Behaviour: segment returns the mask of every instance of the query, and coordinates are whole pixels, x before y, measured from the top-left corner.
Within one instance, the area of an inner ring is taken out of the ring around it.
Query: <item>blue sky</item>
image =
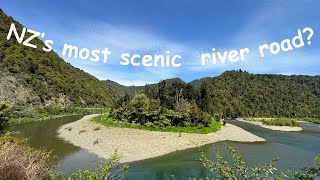
[[[110,79],[125,85],[139,85],[156,82],[162,79],[178,77],[188,82],[195,79],[210,76],[216,76],[227,70],[238,69],[246,70],[252,73],[285,74],[289,75],[293,74],[320,75],[320,53],[319,49],[320,41],[320,17],[319,10],[320,2],[315,0],[294,0],[290,1],[284,0],[268,0],[264,1],[248,0],[241,1],[233,0],[220,1],[204,0],[133,0],[72,0],[64,1],[60,0],[44,2],[39,0],[20,1],[14,0],[5,0],[0,3],[0,7],[4,12],[13,17],[28,28],[46,33],[46,38],[54,41],[54,49],[61,57],[64,43],[72,44],[81,48],[98,49],[109,48],[112,52],[107,64],[63,57],[64,60],[102,80]],[[178,68],[170,67],[137,67],[120,65],[120,55],[124,53],[151,54],[164,54],[168,49],[173,54],[180,54],[182,66]],[[297,35],[297,30],[309,27],[315,31],[312,40],[312,44],[289,52],[282,52],[276,55],[267,54],[264,58],[259,57],[258,46],[267,43],[280,42],[284,39],[291,38]],[[250,48],[250,54],[246,56],[245,60],[233,63],[201,65],[200,53],[210,52],[212,48],[222,51],[244,48]]]

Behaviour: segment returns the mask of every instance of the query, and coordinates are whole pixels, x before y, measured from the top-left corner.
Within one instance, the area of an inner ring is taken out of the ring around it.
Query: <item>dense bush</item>
[[[189,102],[185,100],[177,101],[173,107],[175,109],[168,109],[167,107],[161,106],[161,101],[159,100],[151,99],[142,93],[135,96],[130,100],[127,99],[121,103],[119,103],[123,105],[111,111],[111,116],[115,118],[124,122],[135,123],[141,124],[141,125],[162,127],[171,126],[179,126],[186,127],[193,126],[208,127],[213,120],[212,116],[205,112],[202,112],[198,107],[195,101]]]
[[[12,107],[8,105],[4,102],[0,102],[0,133],[4,127],[4,126],[8,124],[8,115],[9,111],[11,108]]]
[[[247,117],[272,117],[277,118],[281,117],[292,118],[302,118],[307,117],[320,118],[320,76],[303,76],[267,75],[254,75],[240,70],[238,71],[227,71],[219,76],[213,78],[205,79],[201,82],[197,82],[198,96],[197,103],[201,109],[210,113],[222,113],[224,118]]]
[[[31,42],[39,47],[35,49],[31,48],[18,43],[13,37],[9,40],[5,40],[11,24],[15,22],[18,32],[22,31],[23,26],[17,22],[11,17],[8,17],[0,8],[0,72],[9,71],[11,76],[16,77],[19,81],[19,83],[28,89],[31,89],[34,94],[40,98],[42,105],[57,105],[70,106],[93,107],[99,107],[110,106],[117,97],[117,92],[106,86],[96,78],[89,74],[68,64],[53,51],[47,53],[42,50],[43,43],[40,39],[36,38]],[[28,38],[31,33],[27,33],[24,39]],[[26,101],[24,105],[30,105],[30,102]]]

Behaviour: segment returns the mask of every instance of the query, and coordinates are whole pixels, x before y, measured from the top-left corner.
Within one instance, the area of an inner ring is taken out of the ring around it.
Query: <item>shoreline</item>
[[[237,118],[236,120],[238,121],[247,123],[259,126],[263,128],[269,129],[272,130],[288,132],[296,132],[304,130],[300,127],[283,126],[276,126],[270,125],[266,125],[261,122],[257,121],[248,121],[241,119]]]
[[[58,131],[58,137],[77,146],[87,150],[103,158],[108,159],[114,152],[117,149],[121,158],[120,162],[124,163],[136,161],[158,157],[167,154],[178,151],[196,147],[221,141],[250,142],[265,142],[266,140],[257,136],[234,125],[228,124],[222,127],[220,131],[207,134],[203,134],[181,133],[181,137],[178,133],[140,130],[136,129],[107,127],[90,120],[99,114],[95,114],[93,115],[87,115],[79,120],[62,126]]]

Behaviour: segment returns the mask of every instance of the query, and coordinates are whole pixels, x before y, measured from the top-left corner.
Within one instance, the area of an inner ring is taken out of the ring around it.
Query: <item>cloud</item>
[[[101,80],[110,79],[126,85],[142,85],[146,83],[153,83],[163,79],[178,77],[184,79],[189,76],[194,79],[193,75],[201,73],[206,74],[210,72],[222,72],[226,70],[241,69],[254,73],[314,74],[320,73],[315,67],[320,65],[317,60],[319,52],[310,50],[309,46],[276,55],[268,55],[264,58],[259,58],[258,46],[264,43],[269,43],[291,37],[297,30],[295,25],[281,26],[288,23],[291,19],[292,12],[304,11],[299,7],[286,5],[285,7],[276,6],[271,5],[269,6],[262,6],[255,15],[244,24],[233,34],[224,34],[227,43],[218,42],[220,46],[214,47],[215,42],[210,42],[206,44],[187,44],[187,34],[181,41],[173,40],[152,30],[147,27],[134,27],[93,20],[84,20],[80,23],[76,21],[67,27],[61,27],[62,29],[58,41],[75,45],[81,48],[96,49],[100,49],[109,48],[112,52],[107,65],[100,62],[94,62],[64,58],[73,65],[88,72]],[[179,68],[169,67],[140,67],[124,66],[120,65],[120,55],[123,53],[135,53],[143,55],[150,54],[150,55],[161,54],[165,55],[167,50],[171,50],[171,54],[180,54],[182,57],[181,61],[183,65]],[[201,61],[200,54],[210,52],[211,48],[215,48],[219,51],[229,51],[234,49],[249,48],[251,52],[245,56],[245,60],[234,63],[228,62],[224,64],[221,63],[213,64],[209,62],[204,66],[201,65]],[[62,44],[57,47],[58,52],[62,52]]]

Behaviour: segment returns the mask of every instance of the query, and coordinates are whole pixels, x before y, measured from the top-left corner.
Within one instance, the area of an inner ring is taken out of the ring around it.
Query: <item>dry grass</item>
[[[2,142],[0,145],[0,180],[33,180],[44,179],[48,178],[50,170],[50,153],[40,150],[35,150],[23,145],[12,142]]]

